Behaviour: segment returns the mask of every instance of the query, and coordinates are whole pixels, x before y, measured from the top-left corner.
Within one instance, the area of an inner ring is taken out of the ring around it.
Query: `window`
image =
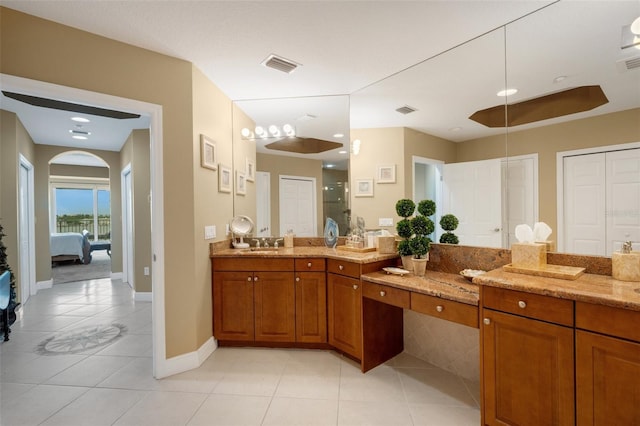
[[[76,232],[81,233],[84,229],[88,230],[90,240],[110,240],[111,236],[110,209],[110,192],[107,178],[106,182],[102,180],[79,181],[51,180],[51,232]]]

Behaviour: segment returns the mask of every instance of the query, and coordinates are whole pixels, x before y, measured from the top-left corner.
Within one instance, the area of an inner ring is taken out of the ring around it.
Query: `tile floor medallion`
[[[63,354],[76,353],[103,346],[111,343],[123,336],[127,329],[125,325],[114,323],[112,324],[101,324],[72,329],[53,336],[41,342],[36,348],[36,352],[41,355]]]

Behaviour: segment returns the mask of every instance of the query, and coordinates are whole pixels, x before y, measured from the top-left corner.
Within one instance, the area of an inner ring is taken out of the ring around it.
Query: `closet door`
[[[568,253],[596,255],[606,255],[606,220],[605,216],[606,190],[606,166],[605,153],[564,157],[564,226],[565,230],[564,245],[564,251]]]
[[[631,241],[635,242],[633,249],[640,250],[640,148],[610,152],[606,153],[606,222],[607,226],[606,245],[606,255],[611,256],[614,251],[620,250],[622,243],[626,241]]]

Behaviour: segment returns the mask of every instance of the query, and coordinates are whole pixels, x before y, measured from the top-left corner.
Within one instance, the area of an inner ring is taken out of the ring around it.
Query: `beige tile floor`
[[[11,341],[0,344],[0,424],[6,426],[29,425],[284,425],[476,425],[480,423],[478,384],[466,381],[405,353],[365,374],[360,372],[356,363],[332,351],[232,348],[219,348],[197,369],[156,381],[152,376],[151,303],[133,302],[130,287],[118,280],[103,279],[57,285],[32,297],[24,307],[12,328]],[[111,343],[74,353],[44,354],[38,345],[45,340],[79,328],[114,323],[127,326],[123,335]]]

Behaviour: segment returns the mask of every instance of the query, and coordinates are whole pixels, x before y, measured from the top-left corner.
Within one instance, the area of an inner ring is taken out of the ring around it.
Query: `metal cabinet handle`
[[[254,279],[254,281],[258,281],[258,276],[255,276]]]
[[[308,262],[307,267],[310,268],[312,267],[312,263],[310,262]]]
[[[444,309],[445,308],[441,305],[437,305],[436,307],[436,311],[438,312],[442,312]]]
[[[344,268],[344,266],[343,265],[339,265],[338,267],[340,271],[341,269],[341,272]]]
[[[485,318],[484,317],[483,322],[485,325],[489,325],[491,324],[491,320],[489,318]]]
[[[300,277],[296,277],[296,282],[299,282],[300,281]]]
[[[358,289],[358,285],[356,284],[354,284],[353,287],[354,290],[357,290]]]
[[[518,306],[523,309],[526,308],[527,305],[526,302],[521,300],[521,301],[518,302]]]
[[[383,289],[381,292],[380,290],[380,296],[383,297],[387,294],[386,293]]]
[[[247,281],[252,281],[253,279],[250,275],[247,279]]]

